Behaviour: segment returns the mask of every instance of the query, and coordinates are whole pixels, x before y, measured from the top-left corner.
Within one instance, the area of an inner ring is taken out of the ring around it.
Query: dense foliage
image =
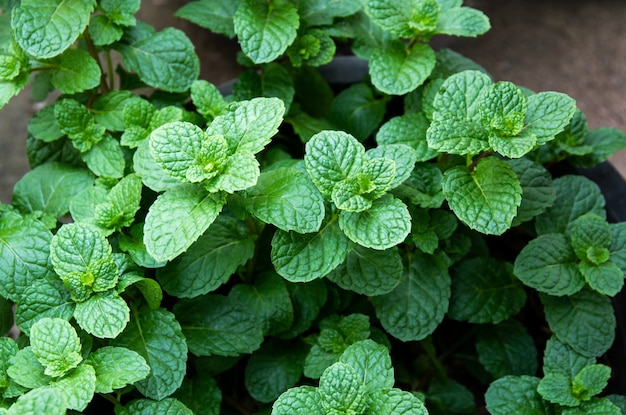
[[[607,222],[604,199],[595,183],[561,166],[590,167],[626,145],[626,133],[608,128],[590,131],[573,98],[558,92],[534,92],[509,82],[495,82],[479,65],[447,49],[434,51],[428,43],[433,35],[478,36],[490,28],[486,15],[455,0],[204,0],[188,2],[177,15],[240,42],[242,72],[229,92],[199,78],[200,63],[191,40],[174,27],[158,31],[135,18],[140,0],[2,0],[0,8],[0,107],[31,82],[35,99],[47,102],[28,124],[27,153],[32,169],[16,184],[11,205],[0,205],[0,285],[1,331],[18,335],[0,338],[0,413],[9,415],[83,413],[149,414],[402,415],[490,413],[494,414],[626,414],[626,397],[604,393],[612,372],[604,355],[614,342],[616,322],[610,299],[622,289],[626,267],[626,224]],[[367,76],[348,85],[329,84],[315,68],[333,61],[338,46],[369,62]],[[116,54],[123,62],[113,69]]]

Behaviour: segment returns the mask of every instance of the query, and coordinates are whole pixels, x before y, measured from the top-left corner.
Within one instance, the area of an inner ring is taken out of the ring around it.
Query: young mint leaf
[[[64,98],[54,104],[54,113],[59,129],[70,138],[74,147],[82,153],[91,149],[93,145],[103,139],[105,135],[105,127],[96,124],[94,117],[85,106],[75,100],[68,98]]]
[[[15,313],[15,322],[20,329],[28,335],[33,324],[40,319],[45,317],[52,318],[59,318],[69,321],[72,317],[74,312],[75,304],[69,293],[65,288],[61,280],[55,277],[37,279],[33,284],[24,291],[23,297],[18,304]]]
[[[105,14],[115,23],[122,26],[131,26],[136,24],[136,20],[133,15],[138,12],[140,8],[140,0],[100,0],[100,7]]]
[[[128,44],[122,43],[118,49],[128,69],[137,73],[140,79],[150,86],[169,92],[186,92],[199,75],[199,59],[195,53],[193,45],[184,32],[171,27],[138,40],[132,41]]]
[[[96,98],[91,109],[91,111],[97,123],[106,127],[110,131],[124,131],[124,116],[126,105],[134,101],[133,100],[134,95],[130,91],[124,90],[114,90]]]
[[[486,325],[480,327],[477,336],[476,349],[480,363],[496,379],[511,375],[525,375],[534,376],[538,370],[537,359],[537,350],[532,338],[524,326],[516,320],[511,319],[496,325]]]
[[[294,315],[293,306],[283,278],[272,272],[267,272],[257,276],[254,285],[240,284],[234,286],[228,295],[243,304],[245,304],[261,319],[264,336],[274,335],[289,329],[292,325]]]
[[[338,361],[354,368],[357,372],[366,391],[371,393],[392,388],[394,384],[394,371],[389,353],[389,349],[385,346],[368,339],[354,343],[346,348]]]
[[[93,336],[100,338],[115,338],[124,330],[130,319],[130,310],[124,299],[112,290],[104,292],[95,293],[86,300],[78,303],[74,312],[74,316],[80,327]]]
[[[266,343],[257,351],[251,355],[245,369],[245,386],[252,397],[259,402],[270,403],[274,401],[284,392],[295,385],[302,376],[305,352],[302,345],[271,341]]]
[[[243,52],[256,64],[270,62],[279,57],[295,39],[299,25],[299,17],[296,9],[293,4],[285,0],[271,0],[267,3],[260,3],[253,0],[242,0],[234,16],[234,30],[238,38]]]
[[[96,384],[96,376],[94,368],[87,364],[81,364],[69,374],[62,378],[55,380],[50,383],[50,387],[61,392],[65,397],[68,409],[79,411],[84,411],[93,398]]]
[[[16,402],[12,405],[6,413],[8,415],[35,415],[39,414],[54,415],[62,415],[66,414],[67,404],[65,397],[61,392],[52,388],[39,388],[30,391],[19,397]]]
[[[578,261],[567,237],[561,234],[544,234],[532,240],[525,246],[515,260],[514,273],[524,284],[545,293],[558,296],[574,294],[584,287],[585,281],[578,268]],[[549,246],[549,251],[545,248]]]
[[[158,164],[151,155],[149,145],[149,140],[143,140],[138,146],[133,157],[133,169],[141,178],[145,186],[156,192],[162,192],[177,186],[180,185],[180,181],[177,179],[171,176],[164,170]]]
[[[444,11],[442,6],[442,13],[436,24],[436,33],[456,36],[471,37],[475,37],[488,31],[491,27],[488,17],[482,11],[467,7],[453,7]]]
[[[403,268],[402,261],[397,248],[393,247],[386,250],[376,250],[363,247],[359,245],[353,245],[347,255],[345,261],[327,275],[329,279],[344,289],[368,296],[382,295],[391,292],[402,280]]]
[[[289,232],[277,230],[272,240],[271,260],[278,274],[292,282],[306,282],[323,277],[345,260],[349,247],[349,240],[341,230],[337,222],[337,217],[325,221],[317,233],[300,234],[293,231]]]
[[[235,30],[233,21],[237,9],[242,0],[200,0],[187,3],[175,12],[175,16],[188,20],[215,33],[222,34],[230,38],[235,37]]]
[[[95,370],[96,379],[95,392],[100,393],[112,393],[115,389],[120,389],[143,379],[148,376],[150,372],[150,368],[143,357],[136,352],[126,348],[109,346],[105,346],[90,354],[86,361],[88,365],[92,366]]]
[[[191,353],[200,356],[216,355],[221,356],[236,356],[247,353],[251,353],[260,347],[263,340],[263,332],[259,319],[244,303],[240,303],[235,298],[209,294],[209,295],[179,301],[174,308],[174,312],[181,326]]]
[[[255,155],[245,150],[237,152],[231,156],[227,158],[219,174],[213,178],[208,180],[204,184],[205,188],[211,192],[224,191],[228,193],[232,193],[249,188],[255,185],[260,175],[259,164]]]
[[[392,415],[427,415],[429,412],[421,401],[412,393],[398,389],[395,388],[376,393],[371,399],[372,402],[365,415],[387,414]]]
[[[367,151],[366,154],[370,159],[368,163],[364,166],[365,173],[371,178],[375,178],[374,183],[376,185],[375,194],[383,195],[383,191],[395,188],[410,177],[416,162],[416,156],[406,144],[390,144],[388,145],[380,145]],[[381,183],[381,179],[385,177],[379,173],[373,174],[367,170],[372,170],[370,166],[375,160],[384,167],[388,171],[387,175],[392,177],[389,183]],[[393,169],[390,169],[391,166],[387,167],[389,162],[384,159],[393,161]],[[394,170],[392,175],[389,170]]]
[[[190,91],[191,99],[197,110],[204,118],[210,121],[221,114],[225,110],[227,105],[222,95],[219,91],[216,86],[204,80],[197,80],[192,83]],[[179,10],[179,11],[190,5],[195,3],[190,3]]]
[[[311,233],[319,230],[325,213],[324,202],[323,198],[307,174],[293,168],[278,168],[264,172],[260,175],[256,185],[246,190],[243,203],[247,211],[264,222],[273,224],[283,231],[289,231],[293,230],[299,233]]]
[[[159,400],[171,395],[174,391],[180,387],[186,372],[186,364],[188,351],[186,343],[179,324],[171,313],[161,308],[154,310],[145,310],[135,315],[123,333],[113,341],[111,345],[127,348],[136,352],[144,358],[151,370],[148,377],[135,383],[138,390],[145,396]]]
[[[90,56],[88,52],[80,49],[68,49],[51,62],[50,81],[52,85],[64,94],[72,94],[88,90],[97,87],[100,83],[100,78],[102,74],[98,63]]]
[[[26,73],[10,81],[4,81],[0,80],[0,108],[7,104],[11,98],[17,95],[25,88],[28,83],[29,79],[29,73]]]
[[[540,379],[529,376],[507,376],[497,380],[490,385],[485,395],[488,412],[493,415],[507,415],[515,413],[540,414],[548,414],[548,405],[542,398],[537,391]]]
[[[86,163],[88,168],[97,176],[118,179],[124,177],[125,163],[125,158],[120,143],[116,139],[109,135],[105,135],[100,141],[92,145],[90,149],[82,154],[82,160]]]
[[[516,174],[507,163],[495,157],[488,157],[481,160],[473,171],[464,166],[453,167],[445,172],[442,183],[443,192],[453,212],[469,227],[485,234],[499,235],[509,229],[516,214],[522,198],[522,188]]]
[[[14,340],[8,337],[2,337],[0,340],[0,388],[5,388],[8,386],[10,379],[7,373],[8,368],[10,359],[18,353],[18,346]]]
[[[132,286],[138,290],[143,296],[148,307],[152,310],[158,309],[163,299],[163,293],[161,287],[156,280],[150,278],[146,278],[133,272],[125,273],[120,277],[120,281],[117,287],[118,294],[124,293],[127,288]]]
[[[222,398],[222,393],[215,379],[208,374],[197,375],[193,377],[187,376],[182,385],[172,396],[182,402],[197,415],[220,415],[220,410]]]
[[[379,90],[385,93],[395,95],[403,95],[414,90],[423,83],[427,79],[435,65],[435,54],[433,50],[429,45],[418,43],[409,48],[401,41],[398,40],[387,45],[382,49],[378,49],[372,53],[369,65],[370,75],[374,86]]]
[[[321,399],[321,405],[327,413],[351,413],[360,414],[364,413],[367,408],[367,397],[365,388],[356,369],[349,365],[344,363],[339,362],[332,365],[325,370],[320,379],[318,391]]]
[[[615,335],[615,318],[609,298],[589,289],[583,289],[577,293],[563,297],[555,297],[543,294],[540,297],[543,304],[547,322],[555,336],[562,342],[573,348],[576,352],[589,357],[599,356],[607,350],[613,342]]]
[[[140,177],[134,173],[126,176],[111,188],[104,203],[96,205],[94,212],[96,221],[99,226],[108,229],[119,231],[123,228],[130,226],[133,222],[136,213],[140,207],[142,184]]]
[[[589,179],[579,175],[567,175],[556,179],[553,181],[556,191],[556,198],[554,204],[543,213],[536,218],[535,227],[538,234],[557,233],[568,233],[573,222],[579,217],[588,213],[593,213],[605,219],[607,213],[604,211],[605,201],[603,196],[598,186]]]
[[[34,353],[31,346],[27,346],[19,351],[10,358],[7,370],[11,382],[14,382],[21,386],[29,389],[33,389],[48,385],[52,378],[44,373],[46,369],[39,361]]]
[[[95,2],[91,0],[86,1],[76,0],[42,0],[26,0],[12,10],[11,26],[14,31],[15,38],[22,48],[30,55],[38,59],[44,59],[53,57],[61,53],[73,44],[88,24],[90,15],[94,8]]]
[[[575,100],[564,93],[551,92],[542,92],[529,96],[527,102],[527,110],[525,119],[523,132],[533,134],[537,139],[537,144],[542,145],[551,140],[567,126],[574,115],[576,108]]]
[[[424,208],[439,208],[444,202],[444,197],[441,184],[443,177],[441,170],[437,167],[430,163],[417,163],[409,178],[406,180],[397,188],[393,192],[396,196],[400,197],[404,200],[408,200],[415,205]]]
[[[147,399],[139,399],[131,401],[120,413],[120,415],[193,415],[193,412],[181,402],[174,398],[166,398],[158,401]]]
[[[183,185],[167,191],[158,197],[150,208],[146,218],[144,240],[148,253],[158,261],[166,261],[174,258],[189,248],[198,237],[202,235],[219,214],[225,202],[225,195],[221,193],[209,193],[193,185]]]
[[[580,405],[580,400],[573,393],[570,380],[563,375],[551,373],[542,378],[537,387],[537,391],[543,399],[549,402],[563,406],[574,407]]]
[[[188,250],[163,268],[158,270],[156,276],[164,290],[170,294],[179,297],[193,297],[211,292],[228,280],[230,276],[254,254],[254,242],[245,224],[230,216],[220,215],[208,229],[206,233],[190,246]]]
[[[544,212],[549,207],[552,205],[556,197],[556,190],[553,184],[551,176],[548,170],[540,164],[525,158],[506,161],[516,174],[521,184],[523,197],[516,216],[513,223],[518,223],[525,222]]]
[[[60,377],[65,375],[69,371],[79,365],[83,359],[81,353],[81,343],[75,330],[68,321],[57,318],[43,318],[32,325],[30,332],[30,340],[32,351],[41,364],[45,366],[45,375],[53,377]]]
[[[611,235],[609,223],[602,217],[591,213],[583,215],[576,219],[571,225],[570,232],[571,243],[575,253],[578,258],[583,261],[588,261],[596,265],[602,264],[609,260],[609,247],[611,243]]]
[[[593,398],[588,401],[581,402],[580,406],[573,408],[565,408],[562,413],[562,415],[580,415],[595,414],[618,415],[623,414],[620,408],[612,402],[605,398]]]
[[[496,324],[505,320],[514,315],[522,308],[526,301],[526,295],[523,285],[517,281],[513,274],[513,267],[510,263],[488,258],[474,258],[463,261],[454,267],[449,311],[448,316],[452,319],[477,323],[491,323]]]
[[[446,269],[440,267],[432,256],[421,254],[411,258],[404,271],[402,280],[398,286],[388,294],[371,298],[377,315],[384,328],[393,336],[403,341],[421,340],[431,334],[439,324],[448,310],[451,282],[450,277]]]
[[[572,393],[581,401],[586,401],[601,393],[607,385],[611,374],[611,368],[605,365],[599,364],[595,364],[584,367],[572,380]]]
[[[344,0],[329,2],[322,0],[305,0],[299,2],[297,6],[299,15],[301,20],[306,22],[308,26],[325,26],[333,24],[333,18],[346,17],[355,14],[363,7],[359,0]]]
[[[437,151],[428,147],[426,139],[426,133],[429,123],[425,116],[421,113],[406,113],[403,115],[392,118],[380,127],[376,134],[376,142],[381,146],[403,144],[408,146],[415,150],[416,156],[416,162],[427,161],[437,156]]]
[[[543,370],[544,374],[559,374],[565,377],[571,381],[584,367],[595,364],[596,361],[594,357],[587,357],[575,351],[569,346],[563,343],[553,336],[548,341],[544,352],[543,365]]]
[[[402,201],[390,195],[387,195],[374,201],[369,209],[361,212],[356,212],[342,211],[339,215],[339,226],[344,233],[354,242],[365,247],[381,250],[387,249],[404,241],[411,229],[411,220],[410,215],[406,206]]]
[[[52,142],[61,138],[64,134],[60,129],[55,117],[54,108],[54,103],[43,108],[34,114],[32,118],[30,119],[27,127],[29,133],[35,138],[47,142]]]
[[[124,34],[124,30],[107,16],[103,14],[98,14],[91,17],[88,27],[89,34],[95,46],[105,46],[110,45],[120,40]]]
[[[324,415],[327,413],[322,405],[322,399],[316,388],[309,386],[301,386],[296,388],[292,388],[283,393],[273,404],[271,415]]]
[[[332,61],[336,51],[336,46],[330,35],[325,30],[314,28],[309,28],[302,34],[295,39],[286,52],[290,59],[294,67],[300,67],[304,64],[315,67],[327,64]]]
[[[381,27],[386,30],[399,37],[412,38],[415,34],[412,19],[418,8],[418,2],[411,0],[391,1],[393,0],[367,0],[365,3],[365,10],[372,20]],[[420,3],[434,3],[436,2],[429,1]],[[438,14],[435,18],[435,23],[438,16]]]
[[[366,140],[376,129],[382,123],[386,110],[386,104],[389,98],[375,96],[374,91],[371,87],[364,83],[358,83],[350,86],[342,91],[335,97],[330,108],[330,121],[341,130],[353,135],[360,141]]]

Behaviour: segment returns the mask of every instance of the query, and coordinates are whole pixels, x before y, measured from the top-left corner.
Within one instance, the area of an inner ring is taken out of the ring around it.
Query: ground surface
[[[579,107],[586,113],[590,128],[609,126],[626,130],[626,0],[470,0],[465,3],[482,10],[491,18],[492,27],[490,32],[476,39],[437,39],[438,42],[474,59],[488,70],[496,80],[509,80],[537,91],[554,90],[567,93],[576,99]],[[202,78],[217,84],[225,82],[238,72],[234,63],[235,45],[219,36],[212,36],[188,23],[170,16],[184,2],[180,0],[143,0],[142,19],[160,28],[172,25],[183,29],[193,38],[202,61]],[[25,153],[26,125],[36,107],[27,88],[0,111],[0,203],[10,203],[13,185],[28,169]],[[610,159],[626,177],[626,152],[622,152]]]

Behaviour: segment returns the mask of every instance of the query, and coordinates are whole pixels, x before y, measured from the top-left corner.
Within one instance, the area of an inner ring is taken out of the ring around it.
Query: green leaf
[[[615,335],[615,318],[609,298],[603,295],[588,289],[584,289],[570,296],[560,297],[554,297],[542,294],[540,298],[543,304],[547,321],[555,336],[562,342],[570,346],[577,352],[585,356],[594,357],[602,354],[612,345]]]
[[[253,0],[242,0],[234,16],[234,30],[237,36],[243,52],[256,64],[270,62],[279,57],[295,39],[299,25],[299,19],[297,11],[293,4],[285,0],[271,0],[266,3],[260,3]]]
[[[586,415],[590,414],[607,415],[621,415],[622,413],[620,408],[612,402],[605,398],[592,398],[591,400],[582,402],[579,407],[563,409],[562,415]]]
[[[357,342],[347,347],[342,354],[339,361],[350,366],[356,370],[364,387],[367,392],[375,392],[392,388],[394,384],[394,371],[389,351],[387,347],[368,339]]]
[[[37,321],[44,317],[55,318],[60,318],[64,320],[70,320],[73,315],[75,304],[70,295],[63,285],[62,281],[54,277],[38,279],[24,291],[23,297],[18,304],[15,313],[15,322],[22,331],[28,335],[33,324]]]
[[[574,294],[584,286],[585,281],[578,268],[578,260],[570,245],[570,240],[563,234],[546,234],[533,239],[522,250],[514,262],[514,274],[526,285],[548,294],[558,296]]]
[[[151,155],[149,147],[149,140],[143,140],[138,146],[133,157],[133,167],[135,171],[141,178],[145,186],[157,192],[161,192],[177,186],[181,183],[179,180],[174,178],[161,168]]]
[[[477,335],[476,348],[479,361],[488,372],[496,379],[511,375],[525,375],[534,376],[537,371],[537,350],[532,338],[523,325],[516,320],[508,320],[496,325],[486,325],[480,327]]]
[[[64,134],[60,129],[55,117],[54,108],[54,103],[43,108],[34,114],[32,118],[29,120],[27,128],[29,133],[33,135],[37,139],[46,142],[52,142],[61,138]]]
[[[370,162],[377,158],[387,159],[395,162],[393,180],[388,184],[388,189],[394,189],[411,176],[417,159],[407,144],[389,144],[387,145],[380,145],[367,151],[366,154],[370,158]],[[380,180],[373,181],[377,187],[381,187],[379,182]],[[368,167],[366,163],[366,170]]]
[[[128,103],[132,102],[132,92],[125,90],[114,90],[96,98],[91,109],[92,112],[97,123],[103,125],[110,131],[124,131],[124,111]]]
[[[175,187],[160,195],[150,208],[146,217],[144,241],[148,253],[158,261],[170,260],[187,250],[198,237],[203,234],[219,214],[225,202],[225,195],[221,193],[209,193],[193,185]]]
[[[0,108],[4,107],[9,101],[13,97],[19,94],[26,86],[28,84],[29,78],[28,74],[25,74],[11,81],[0,81]]]
[[[610,260],[614,263],[619,266],[622,271],[626,273],[626,225],[622,223],[618,223],[616,224],[610,224],[611,236],[611,244],[609,248],[610,252]]]
[[[91,149],[94,144],[102,140],[105,135],[105,127],[95,124],[95,118],[84,105],[75,100],[68,98],[64,98],[54,104],[54,113],[58,127],[65,134],[72,140],[72,145],[82,153],[86,152]]]
[[[150,368],[143,357],[136,352],[126,348],[119,347],[105,346],[90,354],[86,362],[95,369],[96,381],[95,392],[100,393],[112,393],[114,390],[123,388],[147,377],[150,372]]]
[[[103,14],[98,14],[91,17],[88,28],[91,39],[96,46],[105,46],[110,45],[120,40],[124,33],[123,29],[109,18],[109,17]]]
[[[125,158],[120,144],[116,139],[106,134],[103,139],[97,143],[93,144],[89,150],[82,154],[83,161],[87,164],[87,166],[95,175],[110,178],[121,178],[124,176],[125,164]]]
[[[626,132],[613,128],[600,128],[589,131],[585,137],[584,145],[593,147],[592,153],[579,157],[571,157],[572,164],[582,167],[592,167],[604,161],[617,151],[626,147]]]
[[[474,37],[483,34],[489,30],[491,26],[488,17],[482,11],[467,7],[454,7],[448,10],[442,11],[441,16],[437,22],[436,33],[455,36]]]
[[[359,374],[356,369],[347,364],[338,362],[327,368],[321,376],[318,391],[321,398],[321,404],[327,413],[348,413],[361,414],[367,409],[367,401],[366,392],[364,386],[361,382]]]
[[[271,260],[278,274],[292,282],[306,282],[323,277],[343,262],[346,257],[349,247],[349,240],[341,230],[335,218],[323,224],[319,231],[315,233],[301,234],[292,231],[288,232],[277,230],[272,240]]]
[[[10,359],[18,353],[18,347],[15,341],[8,337],[2,337],[0,340],[0,388],[5,388],[8,386],[10,379],[7,370],[10,364]]]
[[[563,376],[571,381],[584,367],[595,364],[596,361],[594,357],[587,357],[575,351],[569,346],[552,336],[548,341],[545,348],[543,362],[543,370],[544,374],[558,374]]]
[[[305,0],[298,3],[298,13],[301,19],[306,22],[308,26],[318,26],[331,25],[334,18],[349,16],[359,11],[362,7],[360,0],[334,0],[329,2],[325,0]]]
[[[440,169],[431,163],[417,163],[410,177],[397,188],[395,189],[393,193],[404,200],[408,200],[413,204],[423,208],[439,208],[445,200],[442,191],[441,183],[443,178],[443,175]]]
[[[128,44],[120,44],[119,51],[125,64],[130,71],[136,72],[141,80],[150,86],[169,92],[186,92],[199,75],[199,59],[195,53],[193,45],[184,32],[170,27]]]
[[[86,300],[78,303],[74,312],[74,316],[78,324],[87,332],[98,338],[116,338],[126,327],[130,319],[130,309],[124,300],[112,290],[101,293],[96,293]]]
[[[309,386],[300,386],[300,387],[289,389],[278,398],[273,405],[271,415],[324,415],[327,413],[322,405],[322,399],[316,388]]]
[[[133,14],[138,12],[140,8],[140,0],[100,0],[100,7],[113,22],[122,26],[131,26],[137,24]]]
[[[313,322],[317,318],[322,306],[327,302],[328,291],[324,282],[320,280],[316,280],[308,283],[287,283],[287,288],[289,292],[294,312],[293,326],[288,331],[281,333],[281,338],[292,338],[297,336],[308,330]]]
[[[477,323],[491,323],[496,324],[505,320],[514,315],[522,308],[526,301],[526,294],[523,287],[513,275],[513,266],[509,263],[488,257],[468,259],[455,266],[452,281],[452,286],[450,304],[448,315],[452,319]]]
[[[307,174],[293,168],[278,168],[261,173],[256,185],[246,190],[243,202],[245,207],[250,213],[264,222],[273,224],[283,231],[289,231],[293,230],[299,233],[307,233],[319,231],[325,213],[323,197],[311,181]]]
[[[570,380],[565,376],[558,374],[548,374],[538,383],[537,391],[542,397],[546,401],[563,406],[574,407],[580,405],[580,400],[573,393]]]
[[[411,18],[412,19],[418,5],[418,2],[410,0],[393,1],[389,0],[369,0],[365,2],[365,10],[374,22],[384,29],[399,37],[412,38],[414,35]]]
[[[168,396],[180,387],[186,372],[187,346],[179,324],[171,313],[164,309],[144,310],[133,317],[126,329],[119,337],[115,339],[112,345],[127,348],[136,352],[143,357],[150,367],[151,371],[148,377],[135,383],[136,388],[144,395],[154,399],[160,400]]]
[[[540,379],[529,376],[507,376],[497,380],[490,385],[485,395],[488,412],[493,415],[525,414],[534,415],[544,415],[549,413],[547,404],[543,401],[537,390]]]
[[[407,113],[406,114],[392,118],[380,127],[376,134],[376,141],[379,146],[383,146],[397,144],[405,144],[415,150],[417,158],[417,162],[427,161],[437,156],[437,151],[428,147],[428,143],[426,140],[426,133],[429,123],[423,113]]]
[[[76,368],[73,372],[62,378],[54,381],[50,383],[50,387],[61,392],[65,396],[68,408],[78,411],[84,411],[93,398],[96,384],[96,376],[94,368],[87,364],[82,364]]]
[[[422,401],[412,393],[394,388],[392,389],[377,393],[372,399],[372,403],[365,414],[370,415],[383,414],[396,415],[427,415],[428,412]]]
[[[229,296],[242,304],[246,304],[253,313],[260,318],[264,335],[268,336],[277,334],[289,329],[292,325],[294,315],[293,306],[286,287],[284,280],[275,273],[269,272],[261,274],[256,277],[254,285],[240,284],[234,286],[231,290]]]
[[[441,322],[448,309],[450,294],[451,281],[447,270],[438,265],[434,257],[423,254],[413,257],[404,270],[403,278],[399,285],[388,294],[371,298],[377,314],[384,328],[393,336],[403,341],[422,340],[432,333]]]
[[[130,402],[120,415],[193,415],[193,412],[181,402],[174,398],[167,398],[156,401],[148,399],[138,399]]]
[[[432,48],[426,44],[418,43],[409,48],[401,41],[397,41],[389,44],[383,49],[377,49],[372,55],[369,63],[372,82],[377,89],[385,93],[395,95],[403,95],[414,90],[423,83],[427,79],[435,65],[435,54]]]
[[[197,111],[207,120],[211,120],[220,115],[225,110],[227,105],[222,95],[214,84],[204,80],[197,80],[192,83],[190,93],[192,101],[195,106]],[[181,9],[179,11],[195,3],[192,2]],[[231,4],[234,2],[226,2]]]
[[[245,386],[252,397],[257,401],[264,403],[270,403],[276,400],[279,396],[297,383],[302,375],[305,354],[303,348],[296,345],[274,341],[267,342],[257,351],[251,355],[245,369]]]
[[[254,155],[247,151],[238,151],[227,159],[220,174],[204,183],[206,189],[212,192],[224,191],[231,194],[237,191],[244,190],[255,185],[260,175],[259,164]]]
[[[25,290],[36,281],[51,275],[52,267],[50,261],[50,245],[52,238],[52,234],[41,222],[31,219],[24,219],[0,228],[0,295],[14,302],[19,302]]]
[[[246,353],[251,353],[260,347],[263,340],[263,332],[259,319],[247,306],[233,298],[210,294],[205,296],[179,301],[174,308],[174,312],[181,325],[191,353],[200,356],[214,355],[223,356],[236,356]]]
[[[576,104],[574,99],[562,93],[554,92],[542,92],[529,96],[527,102],[528,106],[524,123],[524,132],[536,135],[538,145],[542,145],[551,140],[568,125],[576,110]]]
[[[175,16],[185,19],[210,30],[215,33],[223,34],[230,38],[235,37],[235,32],[233,20],[237,9],[241,1],[239,0],[201,0],[188,3],[176,11]]]
[[[607,216],[604,210],[605,202],[604,198],[599,188],[595,183],[581,175],[567,175],[556,179],[553,181],[556,191],[556,198],[554,204],[543,213],[536,218],[535,227],[538,234],[557,233],[568,233],[572,223],[579,217],[587,213],[593,213],[603,218]]]
[[[222,398],[222,393],[214,378],[207,374],[203,374],[192,377],[186,376],[182,386],[175,393],[173,397],[184,403],[188,408],[192,410],[195,415],[220,415],[220,409]]]
[[[426,404],[433,413],[442,413],[469,414],[475,412],[476,404],[474,396],[470,390],[461,384],[448,378],[445,382],[433,382],[429,387],[426,396]]]
[[[381,250],[387,249],[396,245],[404,241],[411,229],[411,220],[410,215],[406,206],[402,201],[390,195],[387,195],[374,201],[370,209],[360,212],[354,212],[342,211],[339,216],[339,225],[342,231],[354,242],[365,247]]]
[[[97,87],[100,83],[100,78],[102,74],[98,63],[86,51],[79,49],[68,49],[59,56],[58,60],[53,61],[50,76],[50,81],[54,87],[64,94],[72,94],[88,90]]]
[[[95,207],[95,216],[98,225],[107,229],[112,229],[119,231],[123,228],[130,226],[133,222],[136,213],[140,207],[142,184],[140,177],[135,174],[130,174],[126,176],[110,189],[105,203],[100,204]]]
[[[585,261],[589,261],[596,265],[604,264],[609,258],[610,253],[608,249],[611,243],[611,238],[610,225],[603,217],[593,214],[585,214],[576,219],[572,224],[570,230],[570,236],[573,249],[579,259]]]
[[[79,365],[82,360],[81,349],[81,343],[75,330],[68,321],[57,318],[43,318],[32,325],[30,332],[30,341],[33,352],[41,364],[45,366],[45,374],[52,377],[59,377],[64,375],[69,371]]]
[[[350,249],[344,262],[341,264],[326,277],[344,289],[368,296],[373,296],[386,294],[390,292],[400,283],[403,278],[403,270],[402,261],[398,249],[394,247],[386,250],[377,250],[361,247],[363,246],[355,245]]]
[[[304,33],[297,37],[287,50],[287,53],[294,67],[301,67],[303,64],[315,67],[327,64],[331,62],[336,52],[336,46],[332,38],[325,30],[314,28],[308,28]]]
[[[579,400],[584,401],[591,399],[592,397],[601,393],[607,385],[611,374],[611,368],[605,365],[599,364],[594,364],[583,368],[574,378],[572,381],[572,392]]]
[[[553,185],[551,176],[548,170],[540,164],[532,161],[526,158],[511,160],[506,161],[515,172],[520,182],[522,189],[522,200],[513,224],[518,223],[525,222],[544,212],[547,208],[551,206],[556,198],[556,190]]]
[[[39,388],[28,392],[17,399],[17,400],[6,413],[8,415],[37,415],[41,414],[52,415],[62,415],[66,414],[67,404],[65,397],[61,392],[52,388]]]
[[[188,250],[163,268],[158,270],[156,276],[165,291],[178,297],[193,297],[211,292],[227,281],[239,266],[243,265],[253,256],[255,245],[247,227],[241,222],[229,216],[220,215],[203,236],[190,246]]]
[[[442,184],[443,192],[451,208],[461,221],[471,228],[486,234],[500,235],[509,229],[516,214],[522,198],[522,189],[519,181],[514,171],[503,161],[494,157],[488,157],[481,160],[473,171],[464,166],[453,167],[445,172]]]
[[[27,346],[19,351],[10,358],[7,373],[10,378],[10,382],[14,382],[23,387],[28,388],[38,388],[49,384],[52,378],[44,373],[46,369],[39,361],[33,352],[31,346]]]
[[[86,1],[78,0],[26,0],[12,10],[11,26],[14,31],[16,40],[27,53],[38,59],[44,59],[53,57],[61,53],[73,44],[88,24],[90,15],[94,8],[93,0]]]
[[[366,140],[375,130],[382,123],[386,110],[387,97],[376,97],[372,88],[364,83],[358,83],[348,87],[339,93],[333,101],[330,110],[330,119],[339,129],[351,134],[360,141]]]

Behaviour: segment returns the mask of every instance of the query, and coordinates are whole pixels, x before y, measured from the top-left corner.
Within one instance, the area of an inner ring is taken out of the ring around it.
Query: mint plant
[[[610,128],[591,130],[572,97],[553,91],[535,93],[510,81],[496,81],[476,63],[448,49],[435,50],[428,44],[434,35],[477,36],[489,30],[488,17],[456,0],[228,0],[197,0],[180,7],[177,15],[239,42],[242,71],[229,90],[201,78],[193,40],[175,28],[155,29],[134,17],[142,6],[138,0],[79,0],[13,1],[0,1],[0,107],[29,84],[42,107],[27,124],[27,156],[32,168],[15,186],[11,204],[0,204],[0,328],[0,414],[309,414],[330,415],[526,413],[551,415],[626,414],[626,397],[618,394],[610,357],[617,321],[610,301],[623,289],[626,266],[626,230],[608,215],[600,188],[576,169],[596,165],[626,144],[626,133]],[[368,65],[366,78],[330,83],[317,68],[334,61],[338,50],[350,51]]]

